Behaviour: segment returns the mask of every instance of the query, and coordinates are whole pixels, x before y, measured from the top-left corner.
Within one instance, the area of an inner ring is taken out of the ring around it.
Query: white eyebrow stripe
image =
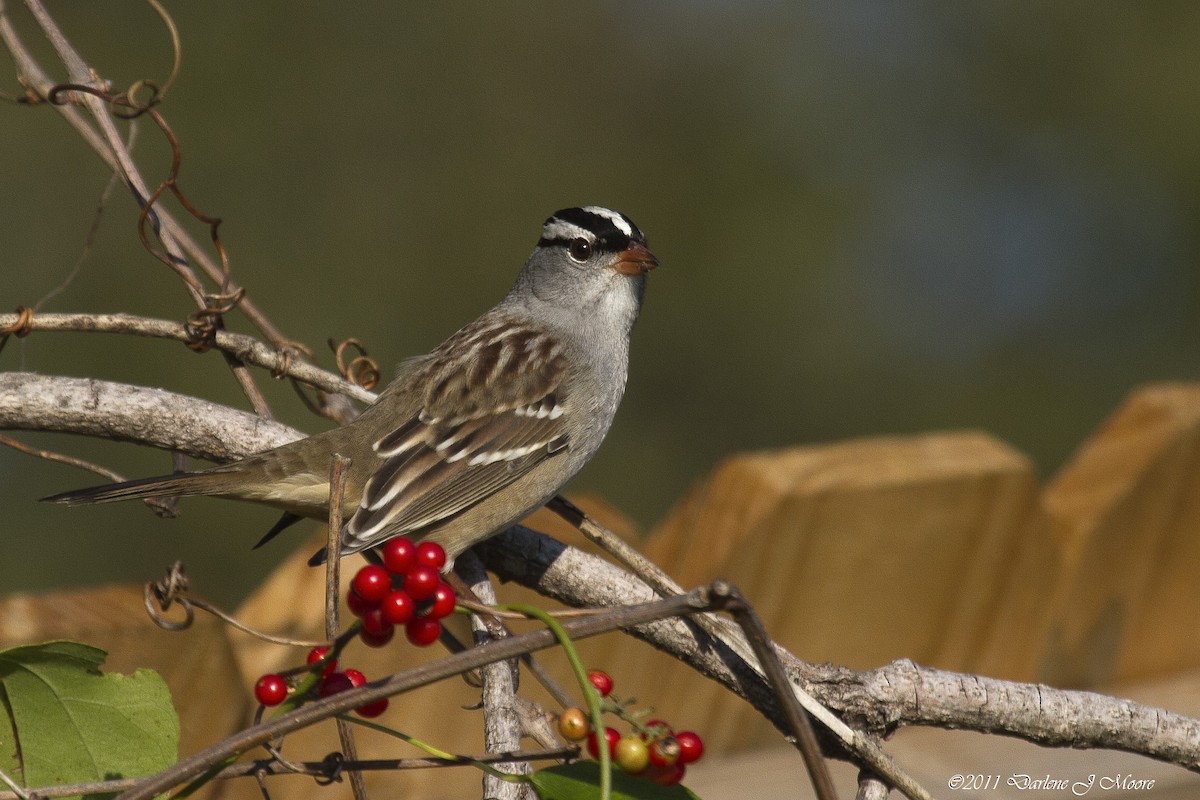
[[[616,227],[629,237],[633,237],[633,232],[632,228],[626,219],[620,214],[604,207],[594,206],[586,206],[583,210],[598,216],[608,219]]]
[[[551,240],[567,240],[579,237],[585,238],[590,242],[594,242],[595,235],[574,224],[556,218],[545,225],[543,234],[544,238]]]

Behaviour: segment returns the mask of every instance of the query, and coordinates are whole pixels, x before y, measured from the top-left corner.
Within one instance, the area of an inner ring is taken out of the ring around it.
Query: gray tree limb
[[[232,460],[301,438],[306,435],[288,426],[212,402],[163,390],[91,379],[9,372],[0,374],[0,429],[66,432],[131,442],[219,462]]]

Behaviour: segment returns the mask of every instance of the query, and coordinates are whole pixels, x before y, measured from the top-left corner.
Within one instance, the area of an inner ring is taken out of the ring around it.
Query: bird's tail
[[[208,494],[219,490],[223,476],[209,472],[186,472],[102,485],[69,491],[45,497],[41,501],[70,505],[79,505],[114,502],[130,499]]]

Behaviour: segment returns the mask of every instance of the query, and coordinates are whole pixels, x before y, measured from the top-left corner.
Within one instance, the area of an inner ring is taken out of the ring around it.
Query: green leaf
[[[0,768],[7,776],[20,776],[21,770],[17,750],[15,746],[16,736],[7,702],[2,687],[0,687],[0,711],[5,712],[0,714]]]
[[[180,726],[167,687],[156,671],[142,669],[129,676],[99,671],[106,651],[76,642],[58,641],[0,650],[0,695],[6,715],[0,726],[0,764],[15,765],[25,787],[37,787],[141,776],[156,773],[177,761]]]
[[[599,763],[590,760],[558,765],[536,771],[531,777],[531,782],[541,800],[594,800],[599,797]],[[666,787],[614,769],[611,800],[700,800],[695,794],[681,785]]]

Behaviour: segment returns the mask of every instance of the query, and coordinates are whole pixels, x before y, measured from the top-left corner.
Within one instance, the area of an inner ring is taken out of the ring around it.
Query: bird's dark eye
[[[572,259],[581,263],[587,260],[592,255],[592,245],[586,238],[578,237],[571,240],[568,244],[568,252]]]

